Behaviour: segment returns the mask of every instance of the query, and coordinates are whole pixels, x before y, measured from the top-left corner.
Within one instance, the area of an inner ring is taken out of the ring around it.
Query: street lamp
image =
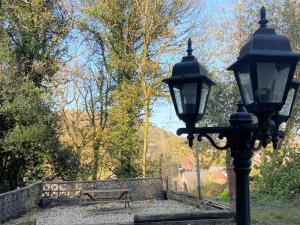
[[[286,37],[276,34],[273,29],[267,27],[266,11],[263,6],[260,12],[261,18],[259,22],[260,28],[254,33],[249,41],[241,48],[240,55],[236,62],[227,69],[234,72],[242,100],[238,104],[237,112],[231,114],[229,119],[230,125],[225,127],[196,127],[195,124],[203,117],[210,89],[214,82],[209,79],[206,70],[199,64],[191,53],[191,41],[189,38],[188,47],[188,56],[184,57],[182,61],[174,66],[172,76],[164,81],[168,84],[176,112],[179,118],[186,123],[186,128],[178,128],[177,135],[188,134],[189,145],[192,146],[195,135],[198,135],[197,140],[201,141],[203,137],[207,138],[216,149],[221,150],[230,148],[233,159],[234,170],[236,174],[236,221],[238,225],[250,225],[249,175],[251,168],[251,160],[254,150],[258,150],[261,146],[266,147],[267,143],[273,142],[273,147],[276,148],[278,140],[284,136],[284,132],[279,129],[281,123],[286,122],[290,117],[295,100],[299,85],[299,82],[293,79],[294,74],[300,55],[293,53],[291,49],[289,41]],[[226,138],[226,144],[220,147],[209,134],[219,134],[219,139]],[[257,117],[258,122],[254,123],[252,119],[252,113]],[[254,146],[257,140],[261,143],[257,146]]]

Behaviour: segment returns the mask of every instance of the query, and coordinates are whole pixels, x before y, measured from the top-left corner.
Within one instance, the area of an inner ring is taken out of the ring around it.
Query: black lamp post
[[[289,41],[286,37],[276,34],[273,29],[267,27],[266,11],[263,6],[261,10],[260,28],[255,32],[250,40],[242,47],[238,60],[231,66],[227,69],[234,71],[237,82],[243,101],[239,102],[237,112],[231,114],[229,121],[230,125],[226,127],[195,127],[196,122],[202,119],[204,113],[211,85],[215,83],[209,79],[206,71],[192,54],[191,43],[190,38],[188,44],[188,56],[184,57],[181,63],[176,64],[173,69],[172,76],[165,80],[169,87],[176,112],[179,118],[186,123],[186,128],[178,128],[177,135],[188,134],[189,145],[192,146],[194,135],[198,135],[198,141],[205,137],[210,141],[215,148],[221,150],[230,148],[236,177],[236,221],[238,225],[250,225],[249,177],[251,166],[251,159],[254,150],[257,150],[261,145],[265,147],[268,143],[273,142],[273,147],[276,148],[278,140],[284,136],[282,131],[279,130],[280,124],[287,121],[290,116],[299,86],[299,82],[293,79],[296,66],[299,59],[299,55],[292,52]],[[220,139],[226,137],[227,142],[225,146],[218,146],[210,135],[214,133],[219,134]],[[258,118],[258,123],[253,123],[251,112]],[[260,145],[255,146],[256,140],[260,141]]]

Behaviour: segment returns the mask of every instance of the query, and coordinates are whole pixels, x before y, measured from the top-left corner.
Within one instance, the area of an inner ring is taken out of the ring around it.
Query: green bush
[[[228,187],[227,186],[219,196],[218,199],[219,200],[223,202],[229,202],[229,198],[230,199]]]
[[[226,188],[227,185],[225,184],[209,183],[211,184],[208,184],[204,186],[203,186],[201,191],[203,196],[209,197],[213,197],[215,198],[221,194]]]
[[[276,199],[280,201],[283,200],[299,201],[300,199],[300,152],[290,151],[287,158],[286,156],[284,159],[281,157],[274,157],[270,160],[264,159],[259,167],[260,171],[260,175],[256,177],[255,182],[255,190],[259,197],[263,197],[264,194],[266,198],[271,197]]]

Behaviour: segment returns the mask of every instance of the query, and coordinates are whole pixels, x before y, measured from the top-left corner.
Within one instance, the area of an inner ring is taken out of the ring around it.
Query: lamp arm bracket
[[[217,145],[215,141],[214,141],[212,137],[207,134],[205,134],[201,136],[199,135],[198,137],[198,141],[201,141],[202,139],[202,137],[204,137],[209,140],[209,141],[213,146],[215,148],[218,150],[224,150],[229,148],[230,146],[228,142],[228,140],[226,140],[226,145],[222,146]],[[219,136],[219,139],[223,139],[224,136]]]
[[[190,129],[186,128],[179,128],[177,131],[177,135],[188,134],[197,134],[201,136],[203,136],[206,134],[212,134],[216,133],[220,135],[220,137],[225,137],[232,131],[232,127],[226,126],[228,127],[199,127]]]
[[[224,150],[230,147],[229,138],[232,131],[232,127],[202,127],[198,128],[194,128],[192,129],[184,128],[179,128],[177,131],[177,135],[188,134],[187,138],[189,141],[189,145],[192,146],[193,137],[193,133],[194,134],[198,135],[198,141],[201,141],[203,136],[204,137],[207,138],[214,147],[219,150]],[[225,136],[227,140],[227,142],[225,146],[220,146],[216,144],[216,143],[211,136],[208,135],[210,134],[219,134],[219,139],[223,139]]]

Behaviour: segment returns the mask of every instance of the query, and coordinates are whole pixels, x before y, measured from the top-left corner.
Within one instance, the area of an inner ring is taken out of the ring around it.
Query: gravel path
[[[128,222],[133,222],[133,215],[138,213],[149,214],[169,213],[192,212],[200,212],[200,209],[175,201],[170,200],[164,201],[148,200],[150,201],[136,201],[130,203],[130,208],[125,209],[123,203],[116,203],[100,204],[80,207],[78,206],[62,206],[41,210],[41,209],[33,211],[20,218],[16,220],[11,220],[3,225],[16,225],[26,220],[36,218],[37,220],[37,225],[69,225],[109,223]]]

